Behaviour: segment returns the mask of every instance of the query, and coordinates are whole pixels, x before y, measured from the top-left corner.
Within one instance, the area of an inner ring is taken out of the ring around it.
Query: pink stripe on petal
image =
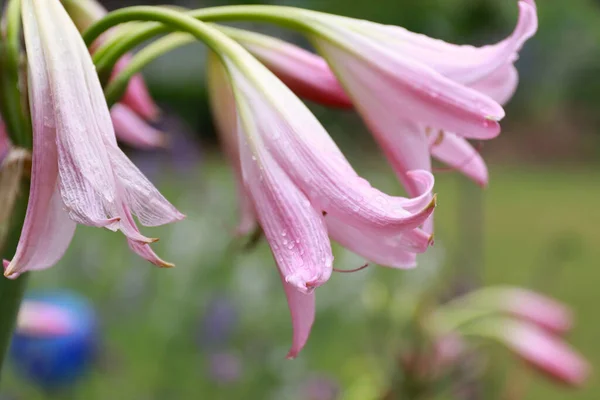
[[[437,140],[431,146],[431,151],[432,155],[441,161],[461,172],[482,186],[487,186],[489,177],[487,167],[483,159],[477,150],[466,140],[448,132],[444,132],[441,140]]]
[[[293,328],[293,335],[292,346],[286,358],[292,359],[297,357],[299,353],[305,345],[309,337],[315,317],[315,292],[307,294],[298,291],[296,287],[288,283],[282,278],[284,289],[291,315]]]
[[[111,108],[111,116],[116,135],[119,140],[133,147],[140,149],[150,149],[166,147],[167,139],[164,133],[159,131],[147,123],[142,119],[128,107],[122,104],[118,103]]]

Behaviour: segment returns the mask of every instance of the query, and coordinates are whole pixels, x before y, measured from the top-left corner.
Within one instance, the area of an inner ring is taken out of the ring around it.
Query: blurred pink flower
[[[530,322],[552,333],[563,334],[567,332],[572,328],[573,322],[572,312],[568,306],[553,299],[529,290],[518,288],[499,288],[497,293],[498,297],[498,305],[502,311],[506,311],[516,317]]]
[[[182,219],[183,215],[176,210],[141,173],[118,147],[105,98],[91,58],[76,28],[58,0],[26,0],[21,2],[28,63],[30,103],[33,126],[33,159],[30,197],[24,225],[16,254],[10,263],[5,261],[5,276],[14,276],[26,271],[48,268],[56,263],[67,249],[75,230],[76,223],[122,231],[126,236],[131,248],[144,258],[160,266],[172,266],[159,258],[147,244],[156,241],[141,235],[130,213],[135,213],[143,225],[156,226]]]
[[[532,324],[508,320],[499,327],[500,331],[498,335],[509,348],[517,355],[539,371],[554,380],[572,386],[581,386],[589,376],[590,368],[585,359],[578,354],[564,342]]]
[[[167,143],[167,139],[164,133],[157,130],[148,124],[127,106],[121,103],[118,103],[111,107],[110,113],[114,128],[118,138],[123,142],[133,147],[140,149],[150,149],[154,148],[165,147]]]
[[[316,118],[296,96],[260,63],[232,41],[229,46],[237,48],[236,61],[226,59],[224,67],[213,55],[209,61],[209,79],[214,105],[228,105],[234,109],[213,111],[223,135],[231,158],[238,159],[244,190],[247,194],[277,262],[291,311],[294,328],[293,346],[288,356],[295,357],[306,342],[314,319],[314,289],[327,281],[331,275],[333,259],[328,235],[357,253],[372,255],[378,252],[390,252],[380,255],[406,266],[406,252],[424,252],[431,242],[430,236],[417,229],[431,214],[435,204],[429,197],[434,183],[432,175],[424,171],[411,172],[411,177],[418,182],[422,191],[421,195],[412,199],[389,196],[375,189],[365,180],[359,177]],[[235,100],[229,98],[235,90]],[[235,114],[237,125],[232,123]],[[228,120],[218,120],[229,115]],[[238,66],[243,61],[244,69]]]
[[[406,172],[419,169],[431,170],[430,154],[473,179],[482,186],[488,185],[487,167],[478,152],[466,139],[491,139],[499,133],[498,121],[505,115],[498,103],[503,104],[510,99],[518,83],[518,74],[513,65],[524,42],[537,31],[536,7],[533,0],[521,0],[519,21],[512,35],[500,43],[479,48],[455,45],[410,32],[402,28],[347,18],[308,13],[306,17],[316,34],[312,38],[315,45],[328,61],[334,72],[320,57],[283,41],[262,35],[244,33],[234,30],[225,30],[274,72],[292,89],[301,96],[331,106],[347,108],[353,104],[364,118],[405,187],[413,197],[420,190]]]
[[[22,302],[18,316],[16,329],[21,335],[36,336],[47,336],[45,335],[57,336],[69,334],[75,327],[71,317],[64,309],[47,303],[30,300]]]

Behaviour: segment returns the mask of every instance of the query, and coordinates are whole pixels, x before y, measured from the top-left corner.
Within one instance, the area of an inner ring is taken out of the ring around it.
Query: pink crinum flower
[[[28,67],[29,98],[33,129],[33,159],[30,198],[23,229],[15,256],[10,263],[5,261],[5,276],[15,276],[26,271],[48,268],[59,260],[69,245],[77,223],[121,231],[126,235],[130,248],[144,258],[159,266],[170,266],[153,252],[148,245],[156,240],[146,237],[140,233],[132,217],[133,212],[145,226],[156,226],[182,219],[183,215],[176,210],[141,173],[118,147],[105,98],[91,58],[84,43],[75,26],[58,0],[23,0],[22,10]]]
[[[391,267],[406,268],[415,266],[416,253],[424,252],[431,243],[431,237],[419,228],[431,214],[435,205],[431,198],[434,177],[427,171],[413,171],[408,174],[420,189],[419,195],[411,199],[389,196],[374,188],[356,173],[319,122],[303,103],[274,75],[239,46],[230,43],[237,49],[234,62],[224,55],[223,63],[213,56],[209,62],[209,80],[214,114],[228,154],[241,181],[240,190],[246,204],[246,222],[256,216],[270,245],[280,272],[291,311],[294,329],[293,343],[289,356],[294,358],[306,342],[314,319],[315,296],[314,289],[327,281],[331,275],[333,260],[329,236],[351,250],[369,259]]]
[[[400,27],[310,12],[303,14],[313,33],[308,36],[327,61],[314,54],[283,41],[262,35],[224,29],[283,80],[290,88],[303,97],[326,105],[347,108],[354,106],[371,130],[410,195],[418,194],[419,188],[406,172],[417,169],[431,170],[430,154],[484,186],[488,184],[488,173],[485,163],[477,151],[466,139],[490,140],[500,132],[497,121],[505,115],[497,103],[504,104],[511,98],[518,84],[518,73],[513,65],[522,46],[537,31],[537,15],[534,0],[522,0],[518,2],[520,14],[516,28],[508,38],[496,44],[479,48],[455,45],[410,32]]]
[[[120,141],[137,148],[143,149],[161,147],[165,145],[164,133],[157,131],[144,120],[153,121],[159,117],[160,111],[150,95],[141,74],[136,74],[131,79],[119,103],[111,108],[111,113],[117,137]],[[83,31],[104,16],[107,12],[102,5],[95,0],[61,0],[79,30]],[[129,63],[132,55],[126,54],[115,65],[112,72],[112,77],[117,76]],[[111,29],[96,40],[91,48],[92,53],[115,33]]]

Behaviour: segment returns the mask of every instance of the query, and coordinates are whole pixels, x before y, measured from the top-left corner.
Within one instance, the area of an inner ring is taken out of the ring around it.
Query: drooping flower
[[[532,324],[511,320],[507,320],[496,326],[498,338],[506,344],[513,352],[539,371],[555,381],[572,386],[581,386],[589,376],[590,367],[583,357],[560,339]]]
[[[306,343],[314,318],[314,289],[327,281],[331,275],[333,259],[328,235],[358,254],[384,259],[388,265],[405,267],[415,265],[408,253],[423,252],[431,242],[431,237],[417,228],[430,216],[435,204],[430,198],[433,182],[432,174],[422,171],[411,172],[411,176],[421,187],[421,195],[412,199],[388,196],[374,188],[365,180],[358,176],[319,122],[300,100],[266,68],[237,45],[232,43],[237,50],[235,61],[225,57],[223,66],[213,55],[209,62],[209,80],[214,107],[229,107],[229,110],[215,109],[214,113],[230,158],[239,160],[239,168],[243,183],[243,192],[248,195],[255,214],[268,240],[277,263],[291,311],[294,330],[293,344],[289,356],[294,357]]]
[[[314,33],[311,38],[317,48],[329,62],[333,70],[318,56],[280,40],[257,34],[250,34],[229,28],[224,29],[274,72],[291,88],[303,97],[329,105],[345,107],[353,103],[366,121],[409,193],[413,195],[419,190],[405,173],[415,169],[431,169],[429,153],[484,186],[488,183],[487,169],[479,153],[465,138],[490,139],[499,133],[497,121],[505,114],[492,99],[501,104],[507,102],[515,91],[519,76],[513,65],[524,42],[534,34],[537,28],[536,6],[533,0],[521,0],[519,21],[512,35],[498,44],[479,48],[455,45],[410,32],[402,28],[307,11],[302,14]]]
[[[10,264],[5,260],[5,276],[15,276],[25,271],[47,268],[55,264],[66,250],[74,233],[76,223],[122,231],[126,236],[130,247],[142,257],[160,266],[170,266],[154,253],[147,244],[156,241],[140,234],[131,214],[135,214],[143,225],[156,226],[182,219],[183,215],[176,210],[140,172],[118,147],[105,98],[91,58],[76,28],[58,0],[24,0],[21,5],[28,63],[28,78],[30,106],[33,128],[33,159],[30,198],[24,225],[16,253]]]
[[[124,107],[140,116],[135,120],[129,111],[130,117],[124,117],[125,110],[121,107],[111,109],[111,113],[115,127],[117,138],[131,145],[139,144],[141,148],[160,147],[165,143],[157,139],[156,130],[143,120],[153,121],[157,119],[160,113],[159,109],[150,95],[143,78],[141,74],[136,74],[131,78],[120,102]],[[79,30],[83,31],[104,16],[107,12],[102,5],[95,0],[62,0],[67,11]],[[131,55],[126,53],[114,66],[111,77],[115,77],[130,63]],[[92,53],[112,36],[114,31],[109,31],[98,38],[91,48]],[[132,140],[132,132],[138,131],[135,137],[141,140]]]

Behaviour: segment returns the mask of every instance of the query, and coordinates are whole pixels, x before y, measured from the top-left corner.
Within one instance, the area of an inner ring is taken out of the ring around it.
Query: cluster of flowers
[[[315,289],[328,281],[334,267],[330,238],[375,263],[396,268],[415,267],[417,254],[425,251],[433,242],[432,214],[436,205],[431,170],[431,154],[485,186],[488,179],[485,163],[466,139],[487,140],[499,135],[503,108],[516,89],[518,78],[514,63],[522,46],[537,31],[537,12],[534,0],[519,0],[519,21],[512,35],[496,44],[483,47],[453,45],[392,26],[297,9],[289,16],[307,28],[305,32],[320,56],[270,37],[222,27],[205,26],[220,42],[209,59],[209,83],[214,115],[226,149],[238,175],[242,214],[241,233],[249,232],[257,222],[264,232],[277,263],[293,319],[294,335],[289,357],[294,357],[306,343],[315,316]],[[134,214],[142,225],[155,226],[181,220],[184,216],[172,206],[119,149],[116,138],[142,147],[161,146],[164,141],[162,135],[147,124],[159,114],[139,75],[131,80],[123,98],[109,110],[94,64],[80,32],[105,14],[93,0],[63,1],[71,16],[58,0],[22,0],[30,111],[33,128],[33,158],[30,199],[18,249],[11,262],[5,261],[5,275],[13,278],[26,271],[47,268],[58,262],[69,244],[77,224],[122,231],[133,251],[158,266],[172,266],[158,257],[148,245],[156,240],[142,235],[133,218]],[[357,174],[320,123],[298,96],[331,106],[355,109],[370,129],[411,198],[390,196],[376,189]],[[129,55],[117,62],[113,77],[129,64]],[[112,29],[99,38],[90,50],[117,33]]]

